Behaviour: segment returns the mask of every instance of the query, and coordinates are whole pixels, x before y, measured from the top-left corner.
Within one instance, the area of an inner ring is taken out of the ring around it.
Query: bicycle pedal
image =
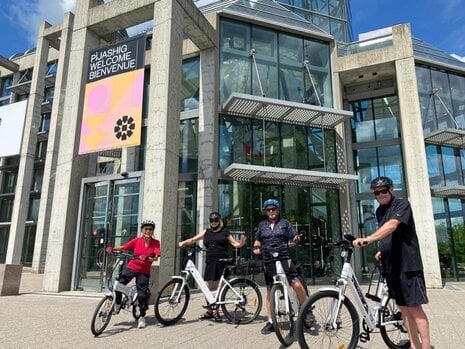
[[[361,333],[359,337],[360,337],[360,341],[363,343],[365,343],[370,340],[370,335],[367,333]]]

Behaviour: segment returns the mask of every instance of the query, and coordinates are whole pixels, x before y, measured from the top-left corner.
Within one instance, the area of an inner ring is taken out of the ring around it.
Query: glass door
[[[110,180],[86,184],[84,190],[83,210],[84,214],[80,240],[81,248],[78,289],[93,291],[101,291],[105,286],[105,273],[108,261],[104,251],[107,246],[120,246],[137,235],[139,208],[140,182],[138,177],[134,179]]]

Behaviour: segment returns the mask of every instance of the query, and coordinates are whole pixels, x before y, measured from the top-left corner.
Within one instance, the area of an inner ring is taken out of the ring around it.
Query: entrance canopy
[[[356,175],[315,171],[272,167],[233,163],[224,170],[224,176],[238,181],[253,182],[267,184],[288,185],[307,186],[338,189],[343,185],[358,180],[358,176]]]
[[[333,128],[340,123],[350,118],[353,114],[352,112],[324,107],[287,101],[233,92],[229,97],[224,104],[222,108],[223,113],[255,119],[279,122],[322,128]]]
[[[465,186],[461,185],[456,185],[458,186],[449,186],[432,189],[431,194],[432,192],[432,196],[445,198],[456,199],[465,199]]]
[[[431,144],[441,145],[445,146],[465,148],[465,130],[458,129],[452,128],[446,128],[444,129],[439,129],[432,132],[426,135],[425,136],[425,142]]]

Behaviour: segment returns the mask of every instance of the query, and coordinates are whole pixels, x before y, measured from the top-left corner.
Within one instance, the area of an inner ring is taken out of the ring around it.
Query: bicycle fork
[[[325,322],[327,331],[333,331],[339,329],[339,325],[340,313],[342,308],[342,304],[345,298],[345,294],[346,286],[344,285],[339,287],[338,288],[338,299],[335,298],[332,300],[327,313]]]

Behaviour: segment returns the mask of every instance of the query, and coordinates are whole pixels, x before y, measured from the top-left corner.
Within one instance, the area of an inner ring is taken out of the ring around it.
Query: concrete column
[[[55,83],[54,98],[50,121],[50,127],[48,137],[47,153],[44,171],[39,215],[34,249],[34,253],[32,267],[33,272],[41,273],[44,271],[52,204],[53,198],[55,179],[55,169],[57,164],[58,148],[60,140],[65,92],[61,87],[66,85],[69,63],[69,59],[74,15],[71,12],[64,15],[63,27],[61,35],[58,63]]]
[[[37,44],[34,62],[34,69],[31,82],[31,86],[26,113],[26,117],[23,134],[18,172],[17,183],[15,191],[15,201],[13,207],[6,260],[6,264],[19,264],[21,261],[22,250],[25,228],[25,223],[27,219],[32,179],[34,172],[34,168],[35,152],[37,144],[37,131],[39,127],[41,112],[41,106],[44,97],[45,77],[49,47],[49,43],[43,36],[44,29],[50,25],[44,21],[40,29]]]
[[[179,153],[180,94],[182,70],[182,28],[183,12],[177,1],[161,0],[154,3],[154,16],[155,26],[153,32],[150,80],[150,103],[147,128],[147,138],[142,213],[143,218],[154,218],[157,224],[154,236],[161,238],[162,258],[161,256],[159,278],[162,282],[174,273],[174,263],[176,239],[178,173]]]
[[[404,59],[396,60],[395,64],[400,113],[402,141],[405,169],[407,181],[407,189],[413,212],[420,245],[427,287],[438,288],[442,286],[438,252],[432,203],[424,143],[421,114],[417,87],[414,58],[412,56]]]
[[[88,8],[95,3],[91,0],[82,0],[77,3],[76,15],[69,62],[68,78],[66,84],[66,90],[62,122],[61,135],[58,148],[58,156],[55,177],[55,185],[50,223],[48,244],[43,286],[45,291],[57,292],[70,289],[77,222],[78,222],[80,187],[82,178],[88,175],[88,162],[89,156],[77,156],[77,150],[79,145],[84,93],[86,82],[88,55],[90,49],[99,46],[99,39],[96,34],[86,28]]]
[[[211,211],[217,210],[218,204],[218,197],[217,193],[218,185],[218,105],[217,71],[218,73],[218,51],[216,48],[200,51],[200,82],[198,138],[199,142],[198,157],[197,207],[198,216],[197,225],[197,232],[203,231],[208,225],[208,216]],[[203,273],[203,264],[198,263],[199,270]]]

